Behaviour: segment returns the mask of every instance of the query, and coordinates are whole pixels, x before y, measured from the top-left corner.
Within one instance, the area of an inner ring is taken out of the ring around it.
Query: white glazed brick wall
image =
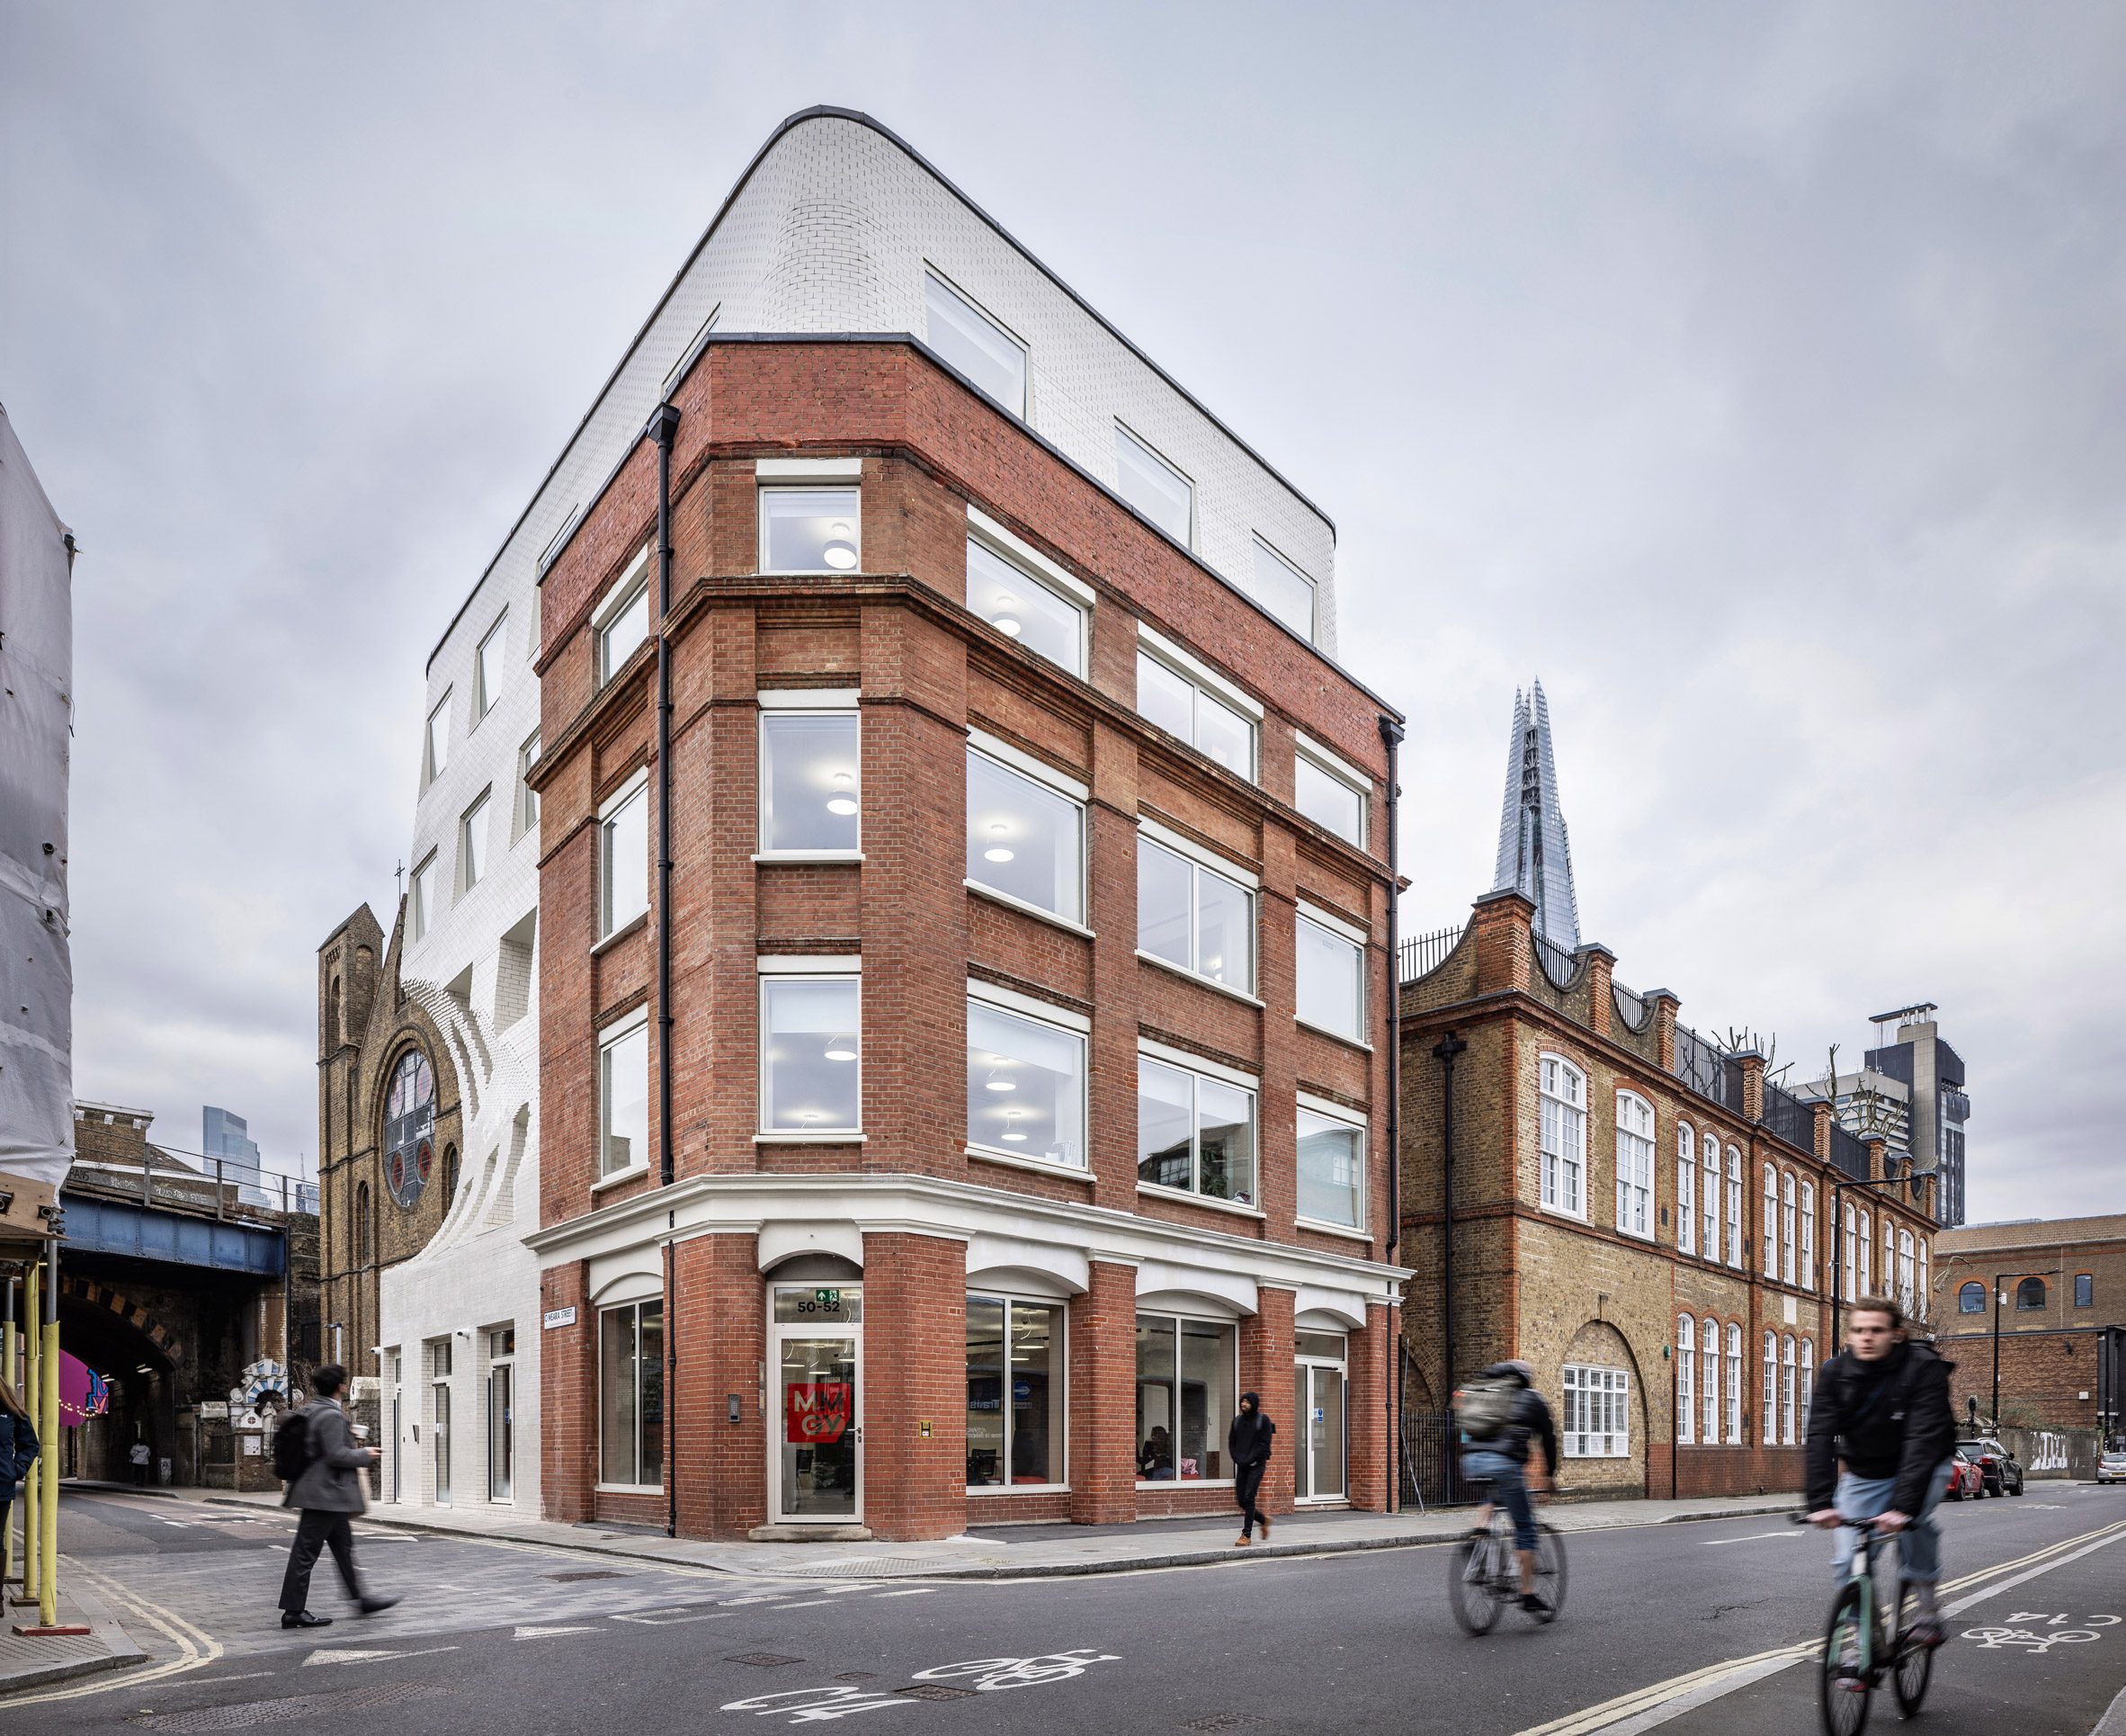
[[[514,1322],[520,1337],[516,1502],[537,1508],[538,1271],[523,1237],[537,1227],[537,1003],[524,958],[505,953],[502,937],[537,905],[537,835],[515,836],[517,752],[537,722],[538,557],[636,443],[674,368],[713,310],[730,332],[925,332],[924,267],[933,264],[1027,342],[1031,355],[1030,424],[1074,461],[1112,487],[1116,479],[1113,425],[1119,417],[1191,476],[1197,491],[1196,554],[1245,593],[1253,586],[1253,537],[1259,532],[1318,582],[1320,647],[1335,653],[1334,535],[1325,521],[904,150],[870,126],[824,115],[791,128],[767,154],[601,397],[430,660],[426,711],[450,694],[450,739],[445,772],[418,797],[411,865],[436,852],[437,913],[426,935],[404,945],[401,979],[444,1029],[464,1089],[467,1134],[459,1200],[433,1243],[382,1279],[380,1343],[402,1348],[407,1432],[425,1408],[420,1345],[447,1333]],[[467,1372],[453,1377],[454,1480],[460,1501],[485,1486],[484,1383]],[[482,789],[490,789],[487,876],[459,897],[459,819]],[[508,676],[487,715],[471,719],[476,648],[505,609]],[[426,1499],[433,1478],[407,1464],[406,1499]],[[496,1010],[530,1009],[498,1029]],[[460,1371],[478,1361],[461,1339]],[[469,976],[466,999],[447,992]]]

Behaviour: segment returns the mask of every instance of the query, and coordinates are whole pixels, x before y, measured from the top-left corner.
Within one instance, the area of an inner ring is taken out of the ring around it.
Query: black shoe
[[[301,1612],[282,1614],[281,1624],[283,1629],[315,1628],[331,1624],[332,1618],[317,1615],[306,1610]]]
[[[401,1599],[397,1596],[386,1597],[366,1597],[359,1600],[359,1612],[364,1615],[373,1615],[390,1608]]]
[[[1523,1612],[1532,1615],[1549,1615],[1551,1607],[1537,1593],[1523,1593],[1520,1599],[1520,1607]]]

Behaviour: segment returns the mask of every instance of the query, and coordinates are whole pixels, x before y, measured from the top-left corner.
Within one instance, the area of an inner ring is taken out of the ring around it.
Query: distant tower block
[[[1546,697],[1538,680],[1530,697],[1517,689],[1505,782],[1494,890],[1517,890],[1535,903],[1534,931],[1566,951],[1577,951],[1580,939],[1568,830],[1560,808]]]

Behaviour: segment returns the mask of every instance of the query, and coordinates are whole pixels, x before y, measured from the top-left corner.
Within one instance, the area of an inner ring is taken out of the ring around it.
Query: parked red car
[[[1959,1446],[1952,1456],[1952,1475],[1944,1498],[1950,1500],[1961,1500],[1968,1496],[1974,1499],[1983,1498],[1985,1486],[1982,1468],[1975,1457],[1968,1455],[1965,1448]]]

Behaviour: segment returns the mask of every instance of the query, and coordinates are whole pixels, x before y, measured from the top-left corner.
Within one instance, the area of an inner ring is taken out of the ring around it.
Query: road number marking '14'
[[[1119,1660],[1119,1657],[1085,1648],[1028,1658],[996,1658],[966,1660],[915,1673],[911,1683],[960,1681],[973,1691],[997,1691],[1048,1684],[1080,1676],[1093,1664]],[[867,1690],[853,1686],[838,1686],[781,1691],[726,1703],[719,1709],[763,1717],[784,1715],[791,1723],[830,1721],[865,1712],[916,1705],[920,1698],[900,1691]]]

